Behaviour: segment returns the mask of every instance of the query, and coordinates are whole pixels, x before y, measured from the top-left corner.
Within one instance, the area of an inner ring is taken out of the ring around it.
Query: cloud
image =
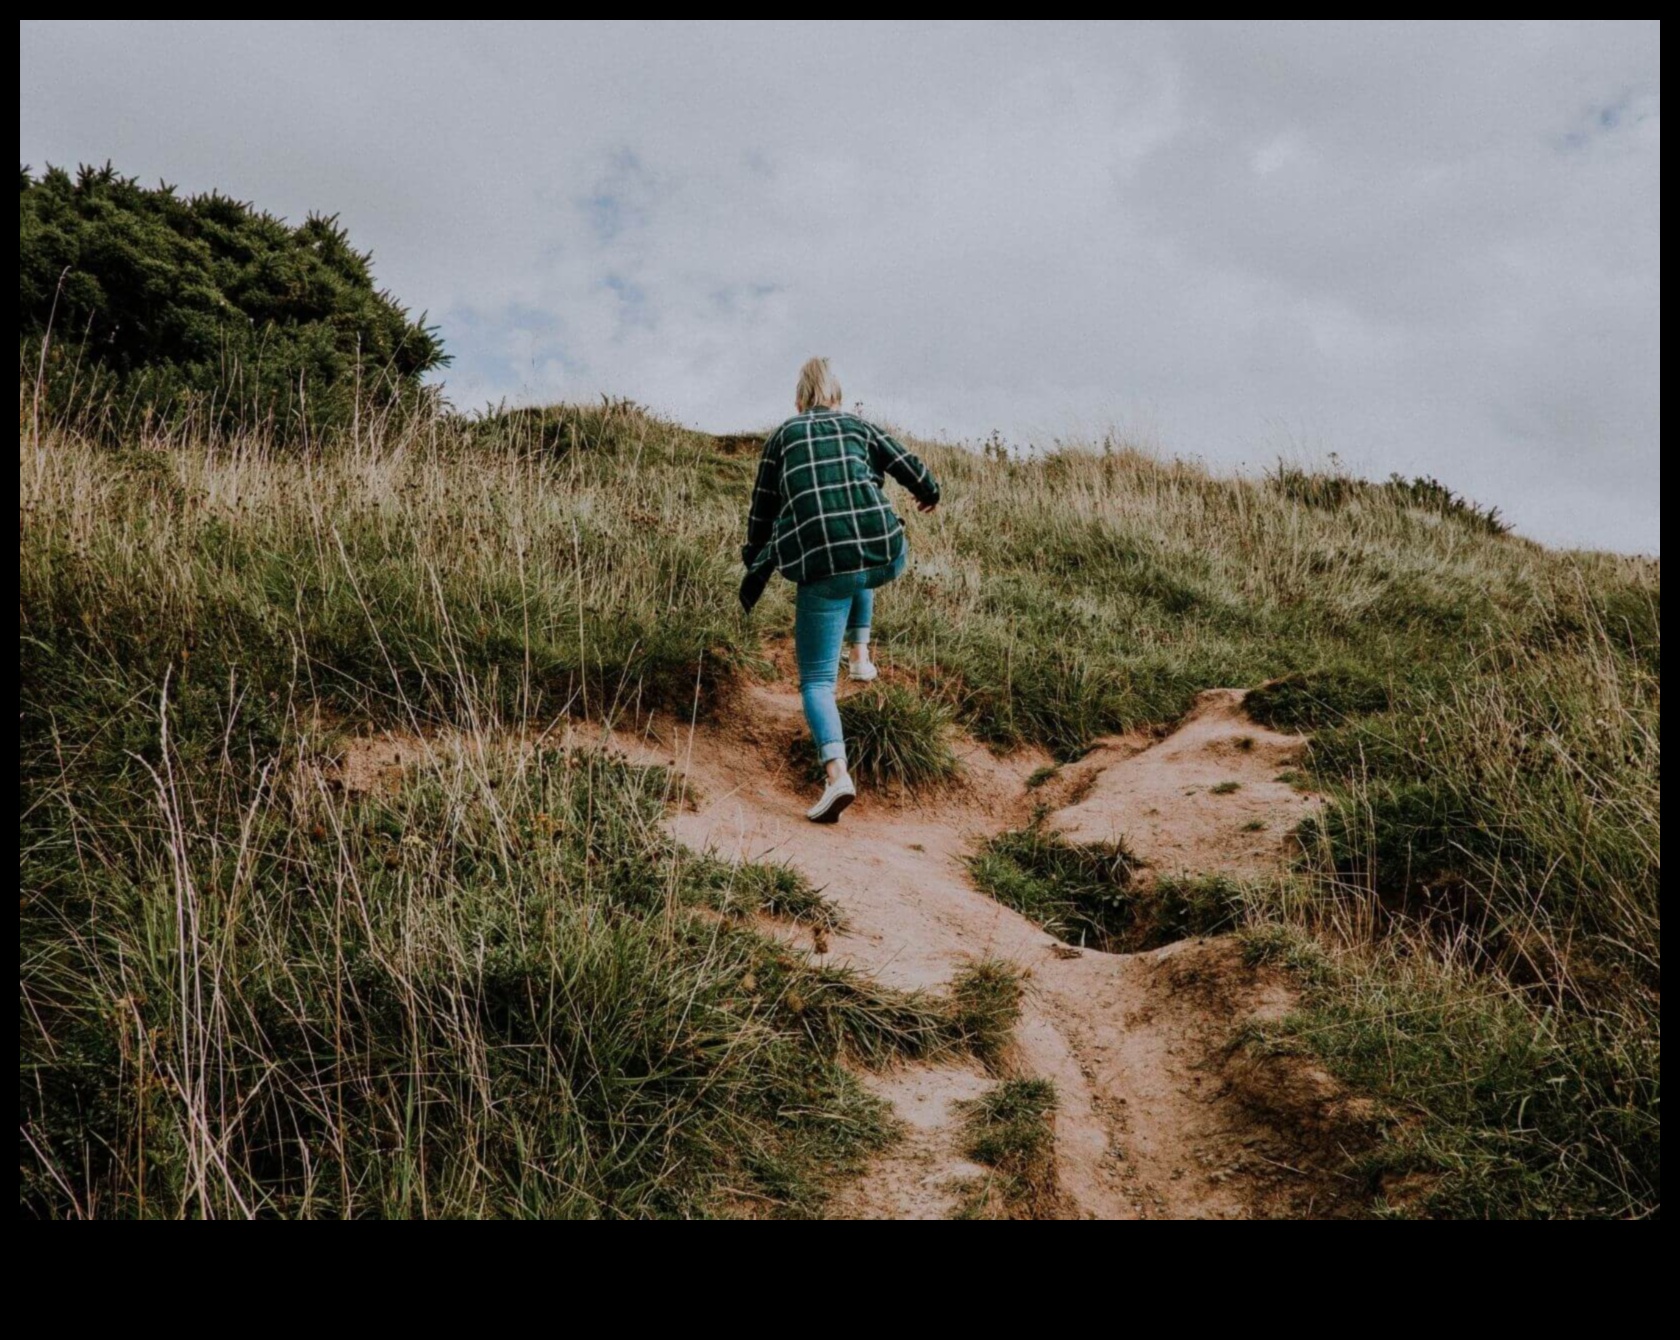
[[[19,154],[24,162],[98,160],[195,189],[220,187],[287,214],[339,211],[389,287],[440,322],[456,361],[447,378],[457,404],[625,394],[715,430],[765,425],[785,413],[797,363],[824,351],[869,411],[916,431],[1037,441],[1115,425],[1219,464],[1264,465],[1281,450],[1334,450],[1363,470],[1431,473],[1508,511],[1525,531],[1548,540],[1654,551],[1659,547],[1660,35],[1654,24],[1518,25],[746,25],[23,25]]]

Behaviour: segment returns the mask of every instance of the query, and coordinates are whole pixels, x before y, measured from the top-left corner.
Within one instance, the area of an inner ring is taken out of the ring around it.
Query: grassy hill
[[[748,928],[743,911],[825,916],[823,900],[783,869],[730,869],[675,846],[658,827],[671,780],[602,757],[495,747],[527,722],[729,712],[732,685],[759,666],[762,634],[791,622],[783,583],[746,619],[735,604],[736,558],[755,442],[688,432],[625,404],[371,424],[305,455],[251,437],[139,437],[116,451],[35,421],[20,408],[20,1202],[24,1215],[645,1215],[815,1211],[827,1175],[885,1138],[878,1109],[839,1062],[988,1044],[1009,1004],[986,975],[945,999],[903,995],[809,964]],[[880,609],[879,639],[928,703],[998,750],[1033,741],[1068,759],[1102,733],[1170,724],[1203,688],[1248,684],[1260,720],[1312,733],[1311,774],[1332,796],[1291,879],[1244,893],[1247,944],[1300,973],[1303,1008],[1246,1045],[1309,1051],[1382,1105],[1387,1135],[1355,1171],[1412,1214],[1646,1217],[1660,1212],[1660,564],[1650,560],[1543,549],[1432,481],[1365,482],[1303,471],[1234,479],[1103,443],[1015,457],[926,444],[948,499],[932,518],[909,515],[915,563]],[[448,723],[457,742],[387,795],[345,795],[314,764],[341,734],[373,723],[423,729]]]

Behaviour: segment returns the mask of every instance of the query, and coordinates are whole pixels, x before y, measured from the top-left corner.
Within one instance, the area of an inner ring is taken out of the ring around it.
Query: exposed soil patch
[[[350,793],[376,793],[395,789],[400,783],[407,769],[425,761],[431,754],[431,746],[425,738],[411,733],[382,732],[374,735],[345,737],[337,757],[326,761],[322,770],[328,780]]]
[[[906,1066],[884,1074],[863,1076],[866,1087],[889,1103],[902,1123],[903,1138],[870,1165],[865,1174],[839,1189],[829,1208],[834,1217],[860,1219],[944,1219],[954,1217],[990,1176],[989,1170],[965,1157],[961,1135],[960,1104],[982,1098],[996,1083],[977,1063],[964,1066]]]
[[[959,736],[960,783],[919,796],[863,794],[838,826],[811,825],[801,817],[810,787],[787,750],[802,717],[791,683],[743,684],[731,712],[695,725],[658,716],[636,734],[562,722],[550,734],[557,744],[621,749],[635,761],[671,767],[688,781],[689,802],[673,810],[668,827],[685,843],[732,859],[784,861],[803,871],[842,910],[844,929],[780,931],[824,960],[856,967],[895,987],[939,989],[977,959],[1000,958],[1023,972],[1027,990],[1006,1065],[912,1065],[864,1078],[902,1121],[906,1138],[833,1196],[837,1217],[918,1218],[1011,1213],[965,1150],[963,1106],[991,1092],[1003,1073],[1053,1082],[1055,1187],[1036,1201],[1055,1217],[1120,1218],[1328,1217],[1360,1212],[1365,1190],[1339,1171],[1367,1132],[1370,1114],[1321,1071],[1295,1057],[1254,1055],[1235,1045],[1245,1023],[1285,1012],[1291,1000],[1281,975],[1247,966],[1233,938],[1191,939],[1135,955],[1074,949],[973,887],[965,863],[980,841],[1038,816],[1076,842],[1124,838],[1156,873],[1256,875],[1275,868],[1288,856],[1288,832],[1318,799],[1272,779],[1295,757],[1302,740],[1258,726],[1241,712],[1241,691],[1216,690],[1171,734],[1109,740],[1047,776],[1050,759],[1034,749],[1003,758]],[[333,769],[346,787],[382,786],[434,747],[425,740],[386,735],[350,743]],[[771,644],[772,663],[788,659],[785,648]]]
[[[1050,823],[1074,842],[1097,842],[1120,838],[1155,873],[1254,875],[1273,868],[1284,853],[1283,840],[1298,822],[1321,803],[1318,798],[1276,778],[1297,760],[1305,740],[1254,723],[1243,710],[1243,691],[1223,688],[1201,694],[1190,715],[1167,737],[1115,759],[1094,754],[1087,791],[1053,816]]]
[[[1025,971],[1028,988],[1012,1060],[1014,1072],[1054,1082],[1059,1212],[1082,1217],[1227,1217],[1342,1213],[1362,1202],[1358,1188],[1331,1172],[1323,1132],[1330,1095],[1278,1079],[1290,1058],[1250,1059],[1230,1045],[1246,1021],[1280,1012],[1289,1001],[1279,978],[1247,968],[1232,940],[1188,941],[1144,954],[1077,953],[970,885],[964,863],[978,840],[1026,821],[1038,806],[1070,797],[1046,822],[1087,841],[1122,833],[1158,868],[1257,875],[1286,856],[1288,829],[1316,799],[1270,780],[1302,742],[1257,726],[1240,712],[1240,691],[1209,693],[1180,729],[1159,740],[1111,740],[1031,789],[1026,781],[1049,761],[1035,750],[1000,759],[976,744],[962,747],[963,783],[924,798],[862,796],[840,826],[815,826],[801,819],[805,784],[789,765],[785,741],[799,723],[798,696],[782,685],[752,685],[728,720],[642,741],[651,758],[677,756],[705,799],[693,810],[672,816],[671,827],[683,841],[736,858],[786,860],[801,869],[842,908],[848,928],[829,937],[829,955],[897,986],[937,988],[976,957],[1000,957]],[[880,1088],[914,1132],[911,1143],[864,1179],[871,1193],[842,1192],[836,1212],[886,1213],[881,1186],[899,1187],[905,1216],[925,1213],[952,1182],[961,1180],[957,1109],[935,1103],[912,1115],[907,1097],[953,1081],[917,1078],[914,1066]],[[1305,1141],[1293,1129],[1290,1095],[1310,1097]],[[1208,797],[1207,788],[1227,778],[1241,783],[1237,791]],[[1266,830],[1244,827],[1261,814]]]

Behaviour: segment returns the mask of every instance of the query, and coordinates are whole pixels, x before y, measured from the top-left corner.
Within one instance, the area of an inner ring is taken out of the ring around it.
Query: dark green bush
[[[115,434],[142,422],[193,420],[222,427],[269,425],[283,433],[314,432],[344,424],[362,407],[383,407],[417,394],[420,375],[446,361],[438,335],[373,284],[369,255],[354,249],[334,216],[312,216],[298,227],[219,193],[182,197],[170,186],[147,188],[107,167],[70,173],[50,166],[40,178],[20,170],[20,332],[25,377],[38,375],[48,409]]]

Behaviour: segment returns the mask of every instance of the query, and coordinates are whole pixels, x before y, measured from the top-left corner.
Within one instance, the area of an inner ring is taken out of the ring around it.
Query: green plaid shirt
[[[855,415],[819,408],[788,419],[765,441],[751,502],[743,561],[751,568],[769,557],[764,548],[772,543],[776,568],[789,580],[802,583],[891,564],[903,549],[903,525],[881,490],[889,473],[922,503],[938,503],[940,487],[922,462],[894,439]]]

